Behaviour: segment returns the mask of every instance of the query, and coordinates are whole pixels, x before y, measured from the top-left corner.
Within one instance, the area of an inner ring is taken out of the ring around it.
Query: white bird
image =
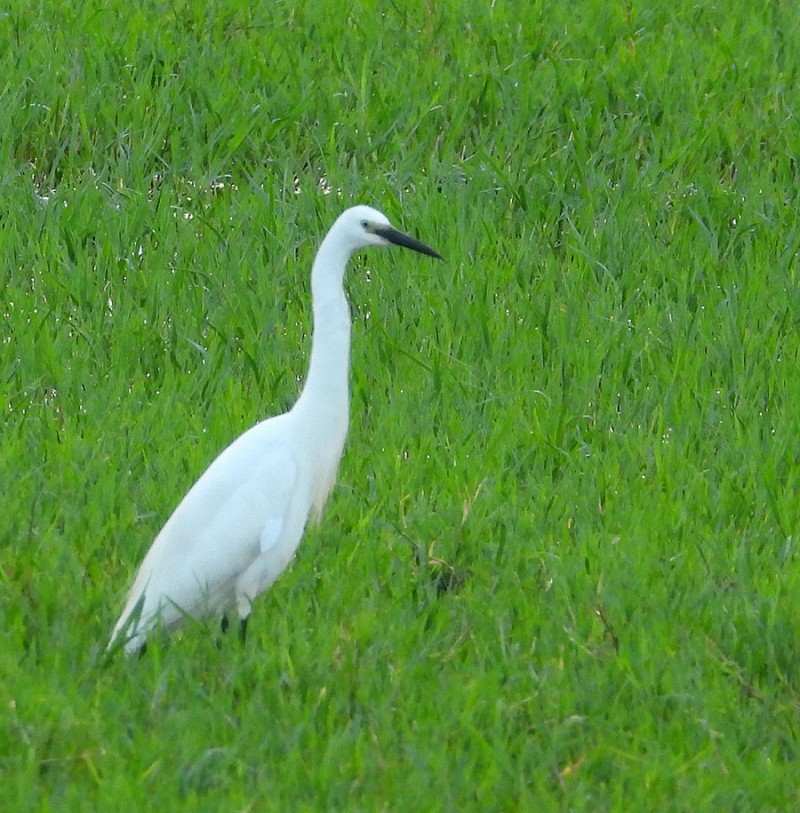
[[[291,561],[309,519],[318,520],[335,479],[348,429],[349,395],[350,313],[343,283],[346,265],[353,253],[361,248],[394,244],[440,259],[438,252],[393,227],[385,215],[368,206],[355,206],[340,214],[319,247],[311,273],[313,329],[309,369],[302,392],[290,411],[259,423],[240,436],[218,456],[187,493],[152,544],[139,569],[109,643],[123,642],[128,655],[143,649],[148,634],[156,627],[173,628],[186,618],[203,619],[236,607],[243,639],[254,599],[271,586]],[[222,614],[224,630],[228,618]]]

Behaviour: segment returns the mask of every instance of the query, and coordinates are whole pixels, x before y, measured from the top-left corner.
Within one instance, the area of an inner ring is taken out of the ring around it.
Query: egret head
[[[376,209],[363,205],[359,205],[346,210],[338,219],[335,225],[337,232],[352,245],[353,250],[373,246],[379,246],[398,245],[442,260],[440,254],[430,247],[393,227],[387,217]]]

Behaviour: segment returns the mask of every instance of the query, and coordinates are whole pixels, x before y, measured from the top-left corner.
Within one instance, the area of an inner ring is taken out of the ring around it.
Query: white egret
[[[343,284],[346,265],[353,253],[361,248],[394,244],[440,259],[438,252],[393,227],[385,215],[368,206],[355,206],[340,214],[319,247],[311,273],[313,324],[311,353],[307,377],[300,396],[290,411],[259,423],[239,437],[218,456],[187,493],[155,539],[139,569],[108,646],[123,641],[128,654],[141,650],[154,627],[172,628],[188,617],[199,619],[220,614],[226,627],[225,610],[236,608],[243,638],[254,599],[273,584],[291,561],[309,519],[318,520],[335,479],[348,429],[349,393],[350,313]]]

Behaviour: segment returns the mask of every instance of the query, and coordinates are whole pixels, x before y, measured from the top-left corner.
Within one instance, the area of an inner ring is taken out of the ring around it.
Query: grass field
[[[800,502],[800,214],[800,10],[795,3],[641,2],[352,3],[347,14],[314,2],[44,1],[0,14],[0,254],[2,274],[2,547],[0,555],[0,807],[15,811],[786,811],[800,809]],[[310,328],[309,269],[318,240],[342,209],[356,201],[374,205],[446,256],[437,264],[400,251],[368,253],[352,265],[347,282],[354,317],[351,434],[324,522],[307,533],[291,570],[256,604],[245,649],[232,635],[216,648],[213,624],[191,626],[138,661],[102,655],[136,565],[182,494],[220,450],[245,427],[292,404],[305,373]]]

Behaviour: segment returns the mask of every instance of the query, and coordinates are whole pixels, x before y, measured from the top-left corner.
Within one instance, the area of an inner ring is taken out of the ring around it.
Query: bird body
[[[321,244],[312,269],[313,334],[309,370],[303,390],[290,411],[258,423],[230,444],[197,480],[157,536],[138,571],[122,613],[112,633],[109,646],[122,639],[129,654],[140,650],[156,624],[168,630],[186,617],[205,618],[234,607],[243,624],[248,619],[254,598],[270,587],[291,561],[309,519],[319,519],[335,480],[348,429],[349,408],[350,314],[343,283],[346,264],[353,252],[362,247],[395,243],[438,258],[438,253],[392,227],[385,216],[368,206],[355,206],[341,214]]]

